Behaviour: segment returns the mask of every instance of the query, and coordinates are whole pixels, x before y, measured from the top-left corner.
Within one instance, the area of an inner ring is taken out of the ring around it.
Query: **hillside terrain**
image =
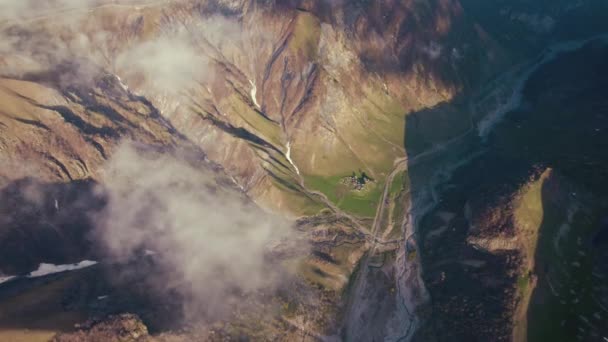
[[[608,336],[604,254],[607,197],[606,118],[608,4],[601,1],[512,1],[432,0],[371,1],[281,0],[61,1],[0,3],[0,333],[0,340],[81,341],[91,340],[176,341],[204,340],[493,341],[594,341]],[[76,265],[84,260],[95,260],[90,267],[43,275],[43,265]]]

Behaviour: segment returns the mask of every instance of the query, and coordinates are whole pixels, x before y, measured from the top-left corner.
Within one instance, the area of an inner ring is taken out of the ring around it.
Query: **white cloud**
[[[99,223],[98,236],[107,248],[109,255],[118,261],[126,261],[138,254],[145,254],[147,250],[155,251],[153,257],[165,266],[171,279],[165,279],[160,286],[167,284],[179,284],[184,296],[191,299],[191,304],[203,306],[211,312],[223,311],[235,299],[232,294],[235,289],[245,293],[271,287],[281,280],[281,272],[275,267],[270,267],[267,258],[268,246],[288,237],[294,230],[283,220],[263,212],[242,195],[216,187],[215,175],[167,155],[146,156],[128,144],[123,144],[113,156],[106,168],[104,190],[109,198],[107,208],[94,219]]]
[[[170,93],[177,93],[189,87],[196,81],[201,81],[206,77],[205,73],[209,63],[208,59],[201,51],[196,49],[196,45],[186,34],[178,33],[166,36],[162,36],[156,39],[143,42],[131,47],[118,56],[116,63],[117,69],[122,71],[121,77],[135,79],[139,77],[145,79],[147,87],[159,91]]]

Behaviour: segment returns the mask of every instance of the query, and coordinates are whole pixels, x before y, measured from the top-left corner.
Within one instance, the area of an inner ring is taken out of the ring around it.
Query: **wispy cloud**
[[[206,71],[208,67],[209,59],[198,49],[188,33],[181,31],[161,36],[155,39],[144,41],[126,49],[116,58],[116,66],[121,72],[121,76],[130,79],[139,79],[145,83],[147,88],[157,91],[174,94],[192,86],[196,82],[202,82],[207,76]]]
[[[195,167],[174,157],[166,155],[148,155],[137,150],[131,144],[123,144],[116,152],[105,170],[105,183],[102,190],[109,200],[105,210],[96,215],[95,221],[99,223],[96,235],[104,243],[111,258],[117,261],[126,261],[146,251],[152,251],[169,278],[159,282],[159,286],[176,285],[191,304],[199,304],[210,312],[220,312],[239,299],[234,297],[233,292],[245,293],[273,287],[283,278],[279,268],[272,266],[268,256],[270,246],[275,245],[284,239],[293,237],[293,230],[287,222],[263,212],[242,195],[218,187],[212,173]]]

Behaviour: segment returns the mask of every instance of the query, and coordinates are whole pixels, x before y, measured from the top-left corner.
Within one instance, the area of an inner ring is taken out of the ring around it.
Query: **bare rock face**
[[[135,96],[122,88],[115,76],[101,73],[95,75],[90,84],[64,86],[56,77],[69,75],[73,71],[70,67],[50,70],[48,74],[24,75],[21,80],[3,78],[0,93],[3,105],[0,127],[2,134],[0,145],[3,167],[0,173],[0,178],[4,182],[27,176],[34,177],[47,181],[67,181],[98,177],[98,171],[104,160],[112,153],[112,147],[122,139],[131,139],[150,144],[161,146],[172,145],[179,137],[154,106],[146,100]]]
[[[208,154],[210,159],[223,166],[251,196],[272,207],[298,213],[311,202],[299,185],[302,178],[339,176],[360,168],[381,179],[396,158],[404,157],[405,114],[452,99],[456,93],[470,88],[509,60],[478,26],[468,19],[458,1],[434,1],[424,5],[415,1],[344,2],[308,1],[259,2],[255,1],[182,1],[171,3],[145,3],[126,12],[120,5],[91,5],[92,11],[74,11],[56,18],[40,17],[23,22],[8,20],[3,29],[8,42],[0,59],[0,68],[4,77],[4,102],[14,104],[3,111],[3,146],[12,160],[31,160],[45,177],[68,179],[95,177],[98,165],[110,154],[113,141],[122,137],[150,143],[171,144],[177,139],[173,128]]]
[[[3,105],[0,128],[4,177],[29,174],[54,180],[96,178],[99,165],[110,155],[114,142],[124,138],[166,146],[184,138],[205,152],[211,160],[223,166],[253,198],[275,209],[303,215],[303,207],[318,207],[301,186],[310,177],[339,177],[360,168],[381,181],[394,161],[406,155],[406,116],[411,113],[465,96],[497,72],[530,56],[510,50],[509,39],[486,23],[487,18],[505,20],[507,26],[537,15],[504,5],[478,16],[478,8],[466,1],[328,1],[324,0],[260,1],[185,1],[167,3],[143,1],[115,4],[99,1],[56,8],[50,5],[47,15],[27,15],[26,5],[18,9],[19,16],[9,16],[2,22],[3,43],[0,47],[1,98]],[[427,142],[434,146],[466,132],[470,115],[449,105],[440,120],[445,126]],[[539,17],[537,26],[548,20],[553,28],[569,13],[579,11],[556,4],[550,19]],[[555,28],[531,36],[538,41],[548,38]]]
[[[406,156],[406,116],[468,94],[501,70],[527,57],[504,48],[502,36],[485,30],[472,5],[458,1],[328,1],[324,0],[260,1],[182,1],[170,2],[133,1],[122,5],[99,1],[56,8],[51,7],[47,16],[21,8],[20,15],[4,20],[1,30],[5,41],[0,47],[1,102],[6,104],[0,117],[2,158],[7,160],[3,173],[11,175],[25,174],[24,161],[30,162],[27,173],[56,180],[98,178],[97,169],[110,154],[116,141],[124,138],[162,146],[186,139],[226,170],[255,200],[273,209],[296,214],[309,214],[320,207],[301,184],[321,190],[308,181],[312,177],[342,177],[360,168],[381,182],[395,160]],[[447,104],[437,133],[425,138],[432,146],[449,140],[468,130],[470,114]]]

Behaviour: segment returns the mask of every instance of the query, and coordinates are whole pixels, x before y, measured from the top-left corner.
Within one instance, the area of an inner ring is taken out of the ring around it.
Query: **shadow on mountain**
[[[158,284],[165,284],[168,278],[162,272],[162,268],[150,258],[143,258],[128,264],[100,264],[81,270],[59,273],[37,278],[20,278],[0,285],[0,337],[2,330],[74,331],[76,324],[84,326],[103,320],[110,315],[115,315],[128,312],[139,316],[146,325],[151,333],[156,333],[176,329],[184,326],[184,298],[176,291],[165,288],[161,290]]]
[[[272,6],[272,10],[282,14],[291,13],[295,10],[312,13],[323,22],[343,28],[349,40],[356,42],[354,49],[367,72],[388,78],[411,76],[422,82],[455,91],[470,88],[489,75],[499,65],[505,61],[493,44],[489,43],[482,32],[465,13],[457,1],[370,1],[366,0],[352,1],[315,0],[311,1],[287,0],[271,2],[256,0],[259,6]],[[479,66],[492,64],[487,71]]]
[[[605,90],[608,86],[608,45],[593,43],[576,52],[568,54],[546,67],[530,80],[526,93],[532,108],[522,111],[523,124],[529,128],[520,130],[530,146],[523,154],[534,160],[542,160],[560,173],[543,182],[542,193],[543,221],[540,227],[535,259],[536,286],[533,290],[528,318],[529,325],[528,341],[570,341],[575,340],[594,341],[608,335],[608,314],[605,310],[608,289],[605,285],[605,279],[608,275],[606,245],[601,238],[606,231],[606,214],[608,210],[608,159],[605,154],[608,144],[608,102],[605,97]],[[530,130],[540,126],[543,122],[549,124],[541,138]],[[538,115],[530,116],[532,110]]]
[[[534,268],[529,277],[518,280],[524,288],[533,285],[527,317],[527,340],[532,342],[537,341],[595,341],[608,334],[608,317],[603,309],[606,305],[608,290],[604,280],[608,276],[606,242],[598,242],[594,239],[603,232],[601,219],[608,209],[606,205],[606,194],[589,193],[576,182],[557,173],[553,173],[542,183],[542,205],[543,219],[538,231],[538,242],[535,249]]]
[[[408,174],[413,218],[423,270],[423,278],[431,297],[430,309],[423,311],[425,323],[416,336],[417,341],[511,341],[514,332],[526,334],[530,341],[554,340],[559,341],[584,340],[605,336],[608,319],[597,304],[608,291],[601,281],[607,254],[592,241],[601,240],[601,218],[606,216],[608,160],[604,154],[607,149],[608,109],[604,94],[608,77],[608,47],[591,42],[581,50],[563,55],[535,72],[526,83],[523,106],[508,115],[484,143],[476,139],[477,131],[460,140],[447,114],[455,108],[467,109],[457,103],[444,104],[420,114],[414,113],[406,117],[405,147],[408,152]],[[538,201],[542,216],[534,259],[535,269],[526,271],[522,246],[530,237],[521,233],[516,222],[516,208],[522,189],[540,179],[545,170],[554,170],[542,186]],[[560,259],[552,246],[564,221],[572,227],[567,239],[568,253]],[[535,281],[537,286],[532,294],[530,310],[524,309],[523,318],[514,314]],[[549,282],[564,272],[571,281],[560,281],[559,286],[570,295],[554,295]],[[583,208],[568,218],[568,212],[573,204]],[[437,148],[448,140],[449,148]],[[529,323],[520,332],[527,315]],[[458,166],[453,171],[448,165]]]
[[[95,226],[92,218],[103,209],[106,203],[105,197],[94,181],[87,180],[64,183],[47,183],[30,178],[25,178],[10,183],[0,190],[0,270],[2,274],[19,276],[0,285],[0,337],[2,330],[71,331],[76,323],[102,319],[109,315],[127,312],[138,314],[152,332],[174,329],[183,322],[183,304],[187,301],[179,295],[177,290],[165,285],[170,276],[165,265],[161,265],[142,252],[141,257],[123,264],[107,263],[103,246],[91,239]],[[35,278],[19,277],[38,269],[39,264],[44,263],[60,265],[73,264],[88,259],[102,262],[86,269],[53,274]]]
[[[513,309],[512,304],[515,293],[516,273],[520,260],[517,251],[490,252],[471,244],[470,238],[491,239],[498,235],[508,236],[514,234],[512,222],[508,215],[493,217],[496,213],[488,209],[505,205],[509,196],[530,177],[530,165],[519,161],[486,155],[481,156],[454,171],[450,180],[431,177],[435,172],[444,165],[442,159],[450,163],[453,155],[437,155],[435,160],[431,159],[413,165],[409,171],[413,217],[423,271],[423,279],[431,297],[430,307],[424,318],[425,322],[417,336],[417,341],[510,341],[511,332],[509,312]],[[467,152],[454,150],[460,158],[465,158]],[[428,184],[447,182],[435,189]],[[491,225],[484,224],[488,218],[495,218]]]
[[[75,181],[68,183],[46,183],[30,178],[26,178],[12,182],[0,190],[0,271],[5,274],[26,274],[36,269],[40,263],[66,264],[78,262],[84,259],[96,259],[95,252],[87,236],[93,228],[90,214],[103,208],[105,200],[94,193],[95,183],[91,181]]]

